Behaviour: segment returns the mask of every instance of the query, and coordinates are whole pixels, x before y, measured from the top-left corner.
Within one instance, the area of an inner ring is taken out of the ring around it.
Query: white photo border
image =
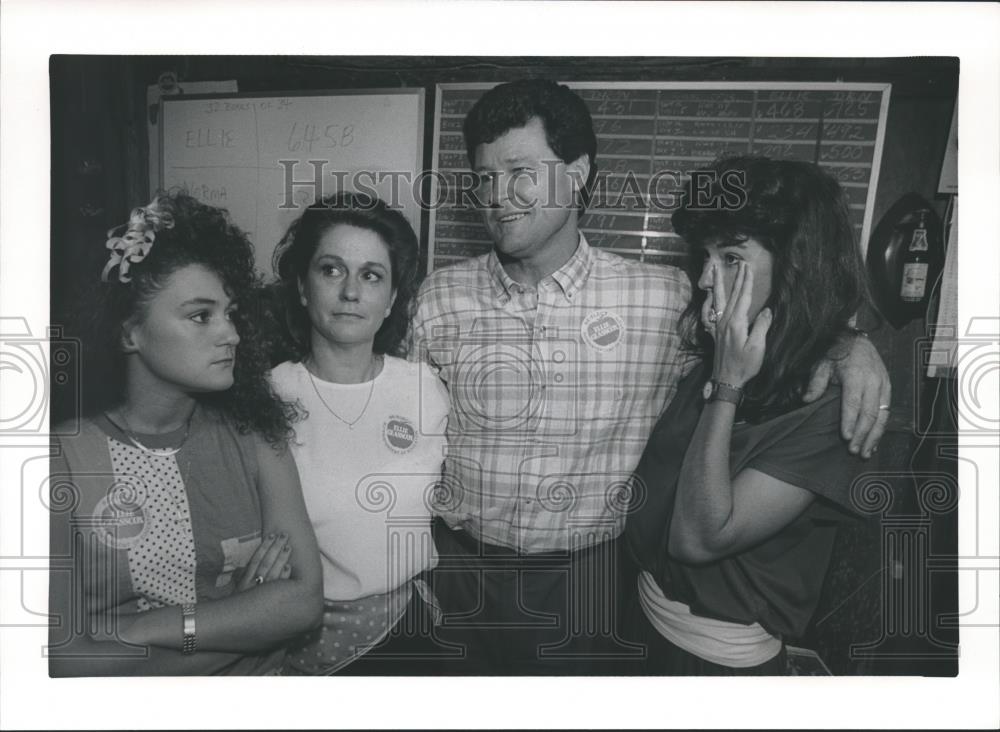
[[[0,314],[24,318],[36,335],[48,325],[49,117],[49,54],[275,54],[691,56],[960,56],[962,232],[959,302],[961,324],[975,315],[997,317],[1000,162],[998,151],[1000,68],[997,35],[1000,7],[993,4],[927,3],[796,3],[356,2],[176,0],[152,4],[91,0],[5,0],[2,6],[0,80],[2,147],[0,154]],[[505,679],[476,678],[334,679],[48,679],[45,658],[46,628],[5,626],[3,615],[44,611],[46,585],[38,576],[46,558],[26,555],[12,537],[48,535],[45,514],[33,515],[31,526],[17,527],[21,466],[44,453],[44,439],[0,443],[0,593],[0,701],[5,728],[285,728],[652,727],[995,728],[1000,722],[997,511],[995,495],[960,504],[961,533],[980,527],[978,546],[961,541],[960,610],[983,612],[993,625],[962,628],[959,678],[867,677],[752,679],[643,678]],[[998,476],[997,450],[975,450],[979,476]]]

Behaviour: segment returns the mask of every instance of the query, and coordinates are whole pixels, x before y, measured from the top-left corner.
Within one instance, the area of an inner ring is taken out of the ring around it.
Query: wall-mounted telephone
[[[918,194],[908,193],[896,202],[879,222],[870,240],[867,253],[867,264],[872,280],[874,298],[881,313],[894,327],[899,328],[914,319],[925,315],[931,292],[942,270],[944,254],[940,220],[930,204]]]

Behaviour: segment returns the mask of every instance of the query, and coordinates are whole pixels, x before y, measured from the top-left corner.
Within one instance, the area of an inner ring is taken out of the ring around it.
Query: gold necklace
[[[124,424],[124,427],[111,418],[108,412],[102,412],[108,421],[121,431],[135,447],[148,454],[159,457],[170,457],[178,454],[186,442],[190,434],[191,423],[194,413],[193,409],[191,414],[188,418],[185,427],[185,433],[180,443],[174,448],[152,448],[145,445],[135,437],[134,430],[130,425],[123,411],[119,415]]]
[[[329,405],[323,397],[319,390],[314,377],[308,366],[304,364],[316,395],[327,410],[339,421],[347,426],[349,430],[353,431],[354,427],[362,418],[365,414],[372,398],[374,389],[375,377],[378,361],[382,357],[373,355],[372,361],[370,365],[370,385],[369,392],[364,405],[358,416],[352,421],[348,421],[335,412]]]

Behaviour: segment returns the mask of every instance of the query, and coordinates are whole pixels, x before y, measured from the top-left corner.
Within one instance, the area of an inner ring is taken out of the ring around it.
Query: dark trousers
[[[442,655],[441,673],[459,675],[609,675],[642,673],[643,647],[625,642],[620,631],[624,592],[634,592],[635,574],[629,571],[621,541],[606,542],[574,552],[522,555],[505,548],[479,542],[462,531],[455,531],[436,520],[434,537],[440,558],[432,583],[445,615],[437,636],[459,655]]]

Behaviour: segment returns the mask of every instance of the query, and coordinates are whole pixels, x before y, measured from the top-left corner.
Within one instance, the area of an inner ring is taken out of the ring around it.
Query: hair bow
[[[157,231],[172,228],[174,223],[170,212],[162,210],[158,204],[158,198],[146,207],[140,207],[133,210],[128,223],[109,230],[106,248],[111,251],[110,257],[101,274],[101,281],[111,282],[111,271],[118,266],[118,280],[124,284],[132,281],[128,273],[131,266],[140,262],[149,254]]]

